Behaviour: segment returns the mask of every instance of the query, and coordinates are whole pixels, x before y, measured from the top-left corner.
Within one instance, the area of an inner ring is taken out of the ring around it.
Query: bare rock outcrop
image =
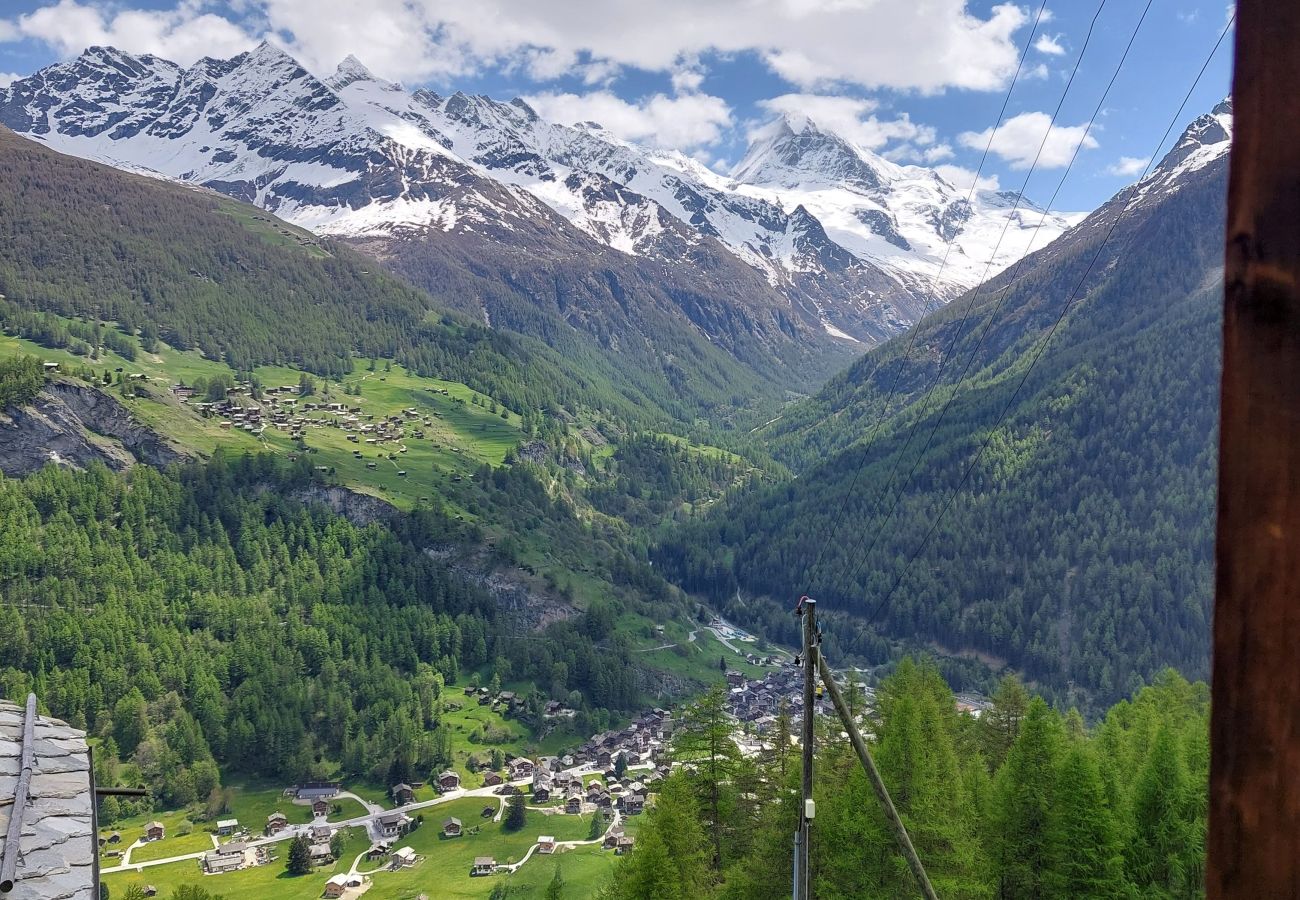
[[[31,405],[0,411],[0,472],[12,477],[24,476],[52,462],[81,469],[97,461],[116,471],[139,463],[162,466],[185,459],[187,455],[172,445],[168,440],[137,421],[126,407],[110,395],[91,386],[62,378],[49,383]]]

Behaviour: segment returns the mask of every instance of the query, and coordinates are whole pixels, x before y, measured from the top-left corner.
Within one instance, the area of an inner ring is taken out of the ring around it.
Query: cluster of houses
[[[583,744],[570,757],[577,765],[593,765],[605,769],[610,769],[619,755],[623,756],[627,765],[638,765],[647,761],[660,762],[664,757],[676,725],[671,712],[660,707],[641,714],[628,727],[621,730],[599,733]]]
[[[247,385],[229,388],[224,399],[213,401],[197,400],[193,388],[180,384],[171,385],[171,394],[206,418],[217,418],[222,429],[241,430],[258,436],[269,427],[288,434],[291,439],[303,439],[310,428],[333,428],[346,432],[348,440],[359,445],[354,455],[361,455],[361,445],[400,443],[408,438],[423,439],[434,418],[442,416],[439,412],[423,413],[415,407],[404,408],[400,413],[385,416],[364,413],[362,406],[352,403],[322,400],[309,402],[302,396],[298,384],[264,388],[260,399],[253,398]],[[405,452],[405,446],[398,446],[397,453]]]
[[[584,784],[584,778],[575,771],[554,771],[539,767],[532,776],[531,791],[533,803],[542,804],[562,798],[566,814],[580,814],[596,810],[618,810],[627,815],[636,815],[643,812],[650,785],[664,777],[666,770],[651,771],[641,780],[636,780],[626,773],[620,778],[612,769],[603,774],[604,780],[594,779]],[[519,789],[508,785],[503,787],[503,792],[513,792]]]
[[[783,702],[793,724],[801,723],[803,715],[802,669],[790,664],[766,672],[762,679],[749,680],[740,672],[727,671],[729,690],[727,701],[728,712],[737,719],[743,729],[765,736],[774,728]]]
[[[493,710],[507,714],[519,712],[523,704],[523,697],[512,691],[499,691],[494,693],[487,687],[468,686],[464,690],[464,696],[475,701],[481,706],[490,706]],[[543,714],[547,719],[570,718],[576,716],[576,711],[555,700],[546,701]]]

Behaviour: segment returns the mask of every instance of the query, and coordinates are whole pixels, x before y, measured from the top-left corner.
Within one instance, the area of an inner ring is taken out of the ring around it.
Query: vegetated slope
[[[775,453],[804,471],[798,480],[734,501],[660,548],[659,558],[684,586],[730,604],[729,611],[792,639],[796,622],[781,610],[787,599],[807,591],[821,600],[830,648],[880,661],[897,639],[1020,667],[1051,690],[1074,688],[1111,701],[1166,664],[1200,677],[1207,672],[1221,286],[1222,222],[1231,113],[1226,103],[1194,124],[1148,180],[1126,190],[1055,244],[982,291],[968,321],[962,319],[967,297],[922,323],[912,357],[902,359],[907,337],[880,348],[769,430]],[[1056,317],[1086,272],[1081,294],[1018,394],[1016,389]],[[954,501],[915,563],[906,565],[951,495]],[[872,427],[896,379],[900,388],[877,434]],[[990,445],[963,484],[963,475],[987,437]],[[926,400],[925,387],[936,380],[940,387]],[[1125,209],[1109,243],[1101,242]],[[967,380],[953,386],[971,359]]]
[[[333,762],[352,774],[382,781],[396,761],[423,780],[449,763],[450,739],[440,720],[448,698],[442,687],[489,663],[498,675],[582,695],[581,726],[606,723],[610,712],[631,711],[642,701],[639,671],[625,639],[610,634],[608,608],[595,604],[525,641],[485,584],[447,555],[425,551],[478,540],[477,530],[430,506],[403,517],[357,525],[323,507],[290,499],[317,493],[322,486],[307,459],[291,466],[265,455],[231,458],[218,454],[211,462],[162,472],[141,466],[119,475],[99,466],[81,473],[50,466],[23,480],[0,479],[0,580],[0,694],[18,697],[33,689],[52,712],[115,742],[104,748],[105,763],[130,762],[152,784],[158,805],[172,808],[205,798],[219,777],[216,769],[296,780],[327,773]],[[563,520],[562,515],[522,496],[520,486],[496,490],[497,501]],[[541,701],[529,690],[524,723],[542,732]],[[611,563],[622,559],[618,548],[607,547]]]
[[[508,328],[530,323],[534,335],[553,328],[618,339],[626,360],[643,369],[729,353],[784,380],[811,387],[852,354],[852,344],[794,319],[787,300],[757,270],[741,263],[713,238],[697,234],[677,220],[663,220],[654,229],[664,255],[654,259],[613,250],[577,227],[529,191],[498,181],[447,149],[448,139],[429,123],[435,112],[394,86],[382,103],[344,100],[345,79],[318,80],[282,51],[267,44],[227,61],[202,60],[188,71],[152,56],[137,57],[97,47],[70,64],[51,67],[0,98],[0,121],[59,150],[204,186],[260,206],[303,226],[344,238],[360,239],[387,258],[415,258],[420,285]],[[543,323],[498,308],[503,298],[535,308]],[[430,273],[430,259],[451,265]]]
[[[60,329],[30,313],[49,312],[119,323],[119,343],[134,345],[137,332],[148,349],[157,336],[178,349],[194,348],[241,371],[265,364],[281,364],[337,376],[350,372],[354,355],[395,359],[418,373],[466,383],[517,411],[598,409],[631,423],[689,422],[705,412],[721,417],[780,391],[723,351],[682,341],[676,361],[649,368],[635,348],[607,353],[559,319],[541,317],[553,327],[544,335],[553,346],[486,326],[454,313],[460,297],[481,295],[477,279],[458,270],[442,271],[436,281],[438,297],[404,284],[346,246],[321,240],[245,204],[211,193],[134,175],[49,150],[0,128],[0,291],[8,301],[0,311],[7,326],[41,341]]]

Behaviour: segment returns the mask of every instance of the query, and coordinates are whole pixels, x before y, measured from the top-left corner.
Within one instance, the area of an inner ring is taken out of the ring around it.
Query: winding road
[[[377,833],[376,820],[379,816],[394,812],[410,814],[463,798],[484,797],[498,800],[499,808],[493,821],[500,821],[505,805],[504,797],[495,793],[501,786],[486,786],[477,788],[452,790],[431,800],[421,801],[390,809],[366,801],[351,792],[341,792],[339,796],[347,796],[358,800],[368,811],[366,815],[326,823],[335,828],[364,827],[373,838]],[[149,867],[190,860],[200,860],[209,850],[135,863],[124,862],[116,866],[101,869],[101,875],[132,871],[139,872]],[[288,828],[275,835],[248,841],[250,847],[266,846],[292,839],[312,826],[307,825]],[[598,774],[602,771],[597,767],[589,766],[574,770],[580,776]],[[531,785],[532,777],[507,783],[517,787]],[[593,841],[561,842],[556,846],[576,846],[593,843]],[[628,770],[654,768],[651,763],[641,763],[633,766],[628,766]],[[321,824],[323,820],[318,820],[312,824]],[[354,861],[354,871],[358,861]],[[594,842],[603,840],[603,836]]]

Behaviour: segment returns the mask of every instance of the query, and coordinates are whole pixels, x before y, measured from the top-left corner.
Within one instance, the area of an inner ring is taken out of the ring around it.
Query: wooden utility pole
[[[800,599],[797,611],[802,617],[803,708],[801,726],[802,754],[802,783],[799,825],[795,838],[793,900],[812,900],[809,859],[811,815],[813,808],[813,777],[815,732],[814,727],[815,687],[817,677],[818,641],[816,631],[816,601],[806,596]]]
[[[1292,0],[1239,0],[1234,81],[1234,131],[1228,201],[1214,643],[1211,777],[1207,880],[1208,900],[1256,900],[1300,897],[1300,421],[1300,4]]]

